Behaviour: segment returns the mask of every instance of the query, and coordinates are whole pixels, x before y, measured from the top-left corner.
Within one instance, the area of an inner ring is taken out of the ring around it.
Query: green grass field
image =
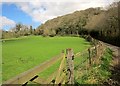
[[[7,39],[3,41],[2,46],[2,73],[3,81],[5,81],[23,72],[29,70],[27,69],[33,68],[33,67],[38,65],[47,60],[48,60],[53,57],[61,53],[61,51],[66,49],[67,48],[73,48],[74,52],[75,53],[76,53],[85,49],[89,47],[90,45],[91,44],[84,40],[86,39],[84,39],[79,37],[48,37],[35,36],[31,36],[27,37],[24,37],[12,39]],[[53,69],[57,67],[58,66],[50,68],[50,70],[55,70]],[[43,75],[48,74],[48,71],[40,75]]]

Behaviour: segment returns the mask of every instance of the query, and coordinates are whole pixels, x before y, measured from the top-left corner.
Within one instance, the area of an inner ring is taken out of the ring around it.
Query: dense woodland
[[[119,44],[120,38],[120,16],[119,18],[120,12],[120,2],[115,2],[113,3],[104,9],[100,7],[98,8],[91,8],[84,10],[74,12],[74,13],[61,16],[58,17],[53,19],[49,20],[35,29],[32,28],[32,26],[27,26],[22,24],[18,24],[13,28],[9,31],[3,31],[2,29],[2,36],[3,40],[5,38],[18,37],[22,36],[35,35],[50,36],[52,37],[57,35],[64,36],[68,35],[71,36],[78,36],[78,35],[82,36],[86,35],[90,35],[95,38],[101,40],[115,45],[120,46],[120,42]]]

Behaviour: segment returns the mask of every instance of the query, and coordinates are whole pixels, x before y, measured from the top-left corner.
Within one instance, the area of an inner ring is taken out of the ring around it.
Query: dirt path
[[[105,86],[120,86],[120,47],[115,46],[108,44],[105,43],[106,46],[110,48],[113,52],[113,58],[110,69],[112,73],[111,77],[105,82],[104,83]]]

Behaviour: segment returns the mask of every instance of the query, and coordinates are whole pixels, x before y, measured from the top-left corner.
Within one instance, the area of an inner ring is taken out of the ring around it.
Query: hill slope
[[[93,16],[98,15],[103,12],[105,12],[99,8],[90,8],[85,10],[79,11],[77,11],[71,14],[69,14],[55,18],[51,20],[49,20],[42,25],[38,27],[38,29],[40,32],[38,33],[46,35],[57,34],[63,34],[61,35],[70,34],[77,34],[77,32],[78,30],[83,28],[87,23],[88,22],[92,19]]]
[[[79,11],[77,11],[71,14],[69,14],[62,16],[49,20],[43,24],[39,26],[36,30],[37,34],[40,35],[46,36],[63,35],[76,35],[81,34],[79,35],[85,34],[89,34],[94,37],[101,40],[114,44],[120,46],[118,42],[120,41],[120,35],[119,37],[120,32],[119,28],[120,22],[120,17],[118,17],[119,13],[120,13],[119,6],[120,2],[114,2],[105,10],[104,10],[100,8],[90,8],[85,10]]]

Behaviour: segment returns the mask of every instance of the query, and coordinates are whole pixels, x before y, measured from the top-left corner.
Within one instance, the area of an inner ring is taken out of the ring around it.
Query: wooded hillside
[[[61,16],[58,16],[58,17],[47,21],[43,24],[39,26],[38,27],[37,29],[33,29],[32,26],[27,26],[23,24],[15,24],[17,25],[13,28],[9,30],[11,31],[6,31],[2,30],[2,37],[0,38],[8,38],[24,36],[35,35],[50,36],[52,37],[57,35],[64,36],[68,35],[71,36],[78,36],[78,35],[82,36],[87,35],[91,35],[93,37],[98,39],[115,45],[120,46],[120,42],[119,44],[120,38],[120,16],[119,18],[120,12],[120,0],[119,2],[115,2],[110,5],[104,9],[100,7],[96,8],[89,8],[85,10],[77,11],[76,11],[73,13]]]
[[[87,35],[89,34],[94,37],[101,40],[117,45],[120,44],[120,43],[118,43],[120,40],[120,32],[119,28],[120,22],[120,17],[117,15],[120,15],[119,6],[120,2],[115,2],[110,5],[110,6],[105,9],[101,8],[90,8],[85,10],[79,11],[77,11],[71,14],[69,14],[62,16],[49,20],[43,24],[38,27],[36,31],[39,35],[47,36],[64,35],[79,35],[77,34],[83,35]]]

